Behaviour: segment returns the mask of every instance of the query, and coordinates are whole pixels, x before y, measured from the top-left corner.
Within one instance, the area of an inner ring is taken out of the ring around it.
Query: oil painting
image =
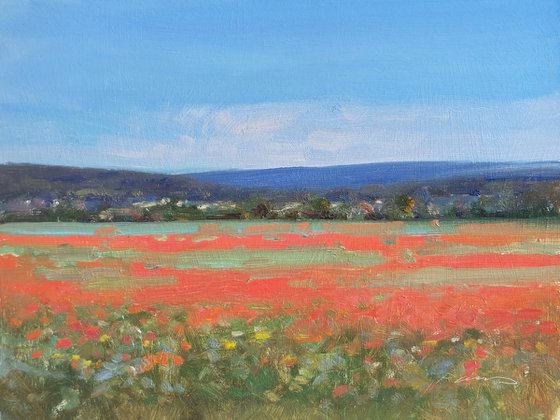
[[[560,419],[560,3],[556,0],[338,0],[312,1],[194,0],[170,1],[0,0],[0,419]]]

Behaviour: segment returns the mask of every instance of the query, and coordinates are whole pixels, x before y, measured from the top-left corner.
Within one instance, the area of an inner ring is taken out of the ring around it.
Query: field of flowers
[[[122,226],[106,226],[89,233],[15,232],[0,228],[0,418],[77,418],[87,419],[128,418],[432,418],[553,418],[560,404],[560,298],[560,227],[555,224],[494,223],[422,226],[400,223],[344,224],[202,224],[190,232],[129,232]]]

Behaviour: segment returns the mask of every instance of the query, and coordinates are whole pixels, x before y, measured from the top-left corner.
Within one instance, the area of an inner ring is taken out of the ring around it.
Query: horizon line
[[[210,174],[234,172],[252,172],[297,169],[321,169],[351,167],[355,167],[371,165],[418,164],[461,164],[484,165],[527,165],[550,164],[560,164],[560,160],[496,160],[492,161],[454,160],[401,160],[399,161],[389,161],[369,162],[345,164],[325,165],[319,165],[315,166],[311,165],[285,166],[258,168],[222,168],[210,169],[206,168],[198,170],[194,168],[174,171],[166,171],[162,168],[150,168],[142,166],[82,166],[51,163],[19,162],[1,162],[0,166],[30,166],[53,167],[72,169],[117,171],[126,171],[144,173],[172,175],[193,175]]]

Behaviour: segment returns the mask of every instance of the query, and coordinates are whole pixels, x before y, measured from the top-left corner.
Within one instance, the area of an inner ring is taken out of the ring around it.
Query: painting
[[[555,0],[327,0],[323,1],[179,0],[162,1],[0,0],[0,419],[560,419],[560,3]]]

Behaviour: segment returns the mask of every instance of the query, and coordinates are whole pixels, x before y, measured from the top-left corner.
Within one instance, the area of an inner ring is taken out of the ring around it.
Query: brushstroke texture
[[[532,222],[426,225],[424,234],[408,234],[409,222],[361,224],[336,223],[264,224],[233,222],[226,224],[199,224],[197,230],[186,233],[154,233],[152,225],[111,225],[77,235],[48,234],[42,225],[26,225],[26,234],[16,225],[4,225],[0,234],[0,264],[3,348],[0,387],[16,401],[19,397],[13,383],[34,389],[32,396],[49,390],[52,396],[36,405],[30,396],[16,408],[0,405],[7,413],[35,413],[36,418],[62,413],[96,418],[116,410],[128,419],[134,412],[130,399],[152,413],[171,409],[169,416],[220,416],[231,410],[243,416],[260,404],[259,414],[274,412],[282,419],[309,415],[357,418],[361,416],[414,416],[421,412],[438,418],[453,415],[526,418],[551,415],[558,405],[555,382],[560,378],[558,283],[560,279],[560,224]],[[49,385],[49,375],[68,375],[69,386]]]

